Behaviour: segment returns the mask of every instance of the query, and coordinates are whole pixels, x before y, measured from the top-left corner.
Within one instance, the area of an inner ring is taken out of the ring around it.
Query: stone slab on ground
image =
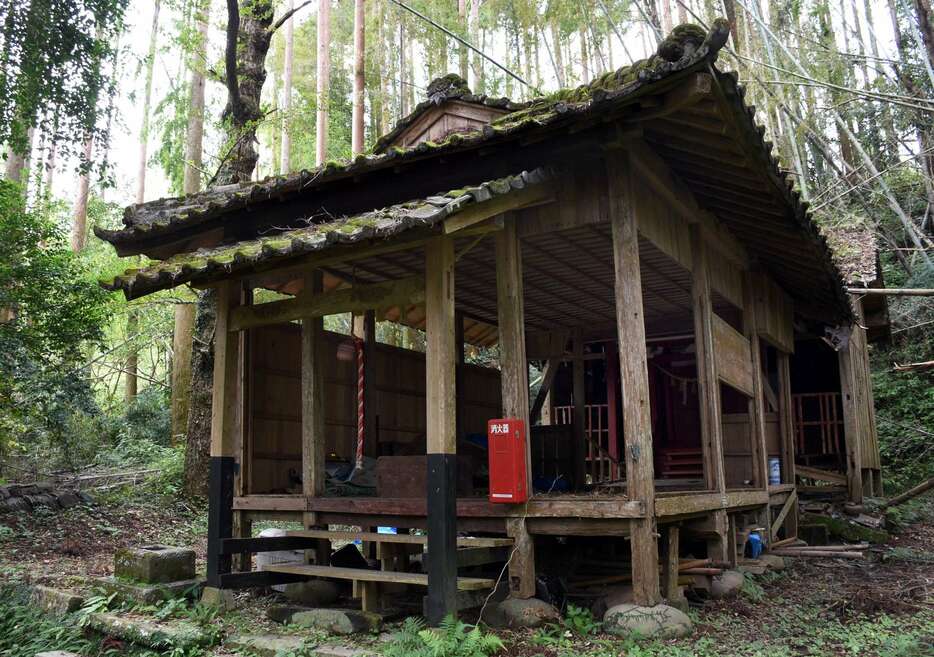
[[[73,592],[40,585],[36,585],[32,589],[31,599],[34,605],[49,613],[62,615],[74,612],[81,608],[84,604],[84,597]]]
[[[114,563],[114,574],[117,579],[124,579],[147,583],[167,583],[195,579],[195,552],[187,548],[179,548],[157,544],[143,546],[120,548],[115,552]]]
[[[522,599],[510,598],[500,603],[488,605],[482,620],[492,627],[513,629],[526,628],[537,628],[547,623],[558,622],[560,618],[560,614],[554,606],[537,598]]]
[[[767,567],[767,569],[771,571],[780,571],[785,569],[787,564],[784,557],[772,554],[764,554],[759,557],[758,561]]]
[[[153,648],[184,648],[210,645],[211,638],[194,625],[184,622],[163,623],[131,617],[122,616],[112,613],[95,613],[88,616],[88,627],[103,634],[141,645]]]
[[[667,605],[658,605],[651,607],[646,607],[633,604],[623,604],[608,608],[603,621],[604,631],[611,634],[622,636],[634,636],[642,638],[681,638],[689,636],[693,630],[693,624],[690,618],[683,612]]]
[[[719,599],[734,597],[739,594],[745,580],[745,574],[736,570],[725,570],[719,575],[713,576],[709,593],[712,598]]]
[[[98,585],[110,594],[116,593],[118,597],[124,600],[133,601],[148,605],[152,605],[164,600],[179,598],[188,596],[196,599],[201,595],[201,591],[204,586],[204,580],[199,578],[155,584],[147,584],[120,580],[113,577],[102,577],[95,580]]]
[[[340,595],[340,588],[338,584],[332,581],[319,579],[306,580],[308,581],[290,583],[283,586],[282,593],[292,602],[301,604],[311,607],[323,607],[334,603]]]
[[[357,633],[378,631],[382,623],[382,619],[378,614],[350,609],[317,608],[293,614],[290,621],[298,626],[313,628],[325,631],[331,634],[347,635]]]
[[[59,650],[53,651],[48,651],[37,653],[34,657],[81,657],[81,655],[72,652]]]
[[[297,613],[309,611],[309,607],[305,606],[285,604],[272,604],[266,610],[266,618],[275,622],[284,624],[291,622],[292,616]]]
[[[201,596],[201,602],[202,604],[214,607],[219,611],[229,611],[235,609],[237,605],[233,590],[227,589],[221,589],[214,587],[205,586],[202,591]]]
[[[241,650],[258,657],[277,657],[282,654],[306,648],[310,654],[320,657],[364,657],[376,654],[371,651],[353,647],[334,645],[314,646],[312,642],[307,643],[305,638],[297,636],[267,634],[263,635],[236,635],[229,638],[224,644],[225,649]]]

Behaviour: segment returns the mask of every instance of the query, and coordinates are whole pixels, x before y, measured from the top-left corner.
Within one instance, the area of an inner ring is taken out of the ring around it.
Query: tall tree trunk
[[[917,18],[917,27],[922,40],[927,61],[928,70],[934,69],[934,25],[931,24],[933,19],[930,0],[913,0],[915,10]]]
[[[467,0],[458,0],[459,32],[466,38],[468,32],[467,19]],[[459,70],[461,78],[468,81],[468,55],[466,46],[459,44]]]
[[[285,25],[283,69],[282,78],[283,93],[281,130],[280,153],[280,169],[283,174],[288,174],[291,169],[291,138],[290,131],[292,102],[291,104],[293,77],[294,24],[294,18],[290,18]],[[289,0],[288,10],[294,10],[294,0]]]
[[[144,88],[142,114],[142,121],[140,130],[137,169],[137,179],[136,204],[142,204],[145,200],[148,142],[150,127],[150,116],[152,93],[154,65],[159,28],[159,17],[161,5],[161,0],[155,0],[153,7],[153,14],[151,31],[145,66]]]
[[[221,185],[250,180],[259,157],[255,149],[257,123],[263,118],[260,103],[263,84],[266,77],[265,60],[274,31],[271,27],[273,16],[272,0],[240,0],[239,6],[234,0],[228,0],[228,19],[225,67],[228,98],[224,113],[231,151],[217,173],[217,182]],[[185,488],[189,495],[203,495],[207,493],[211,424],[211,394],[213,382],[214,340],[217,295],[215,290],[209,289],[198,294],[191,365],[191,385],[186,453]]]
[[[13,150],[8,151],[5,167],[5,179],[15,182],[20,183],[25,187],[28,181],[24,178],[23,174],[28,168],[34,139],[35,129],[31,127],[27,129],[26,143],[26,149],[23,153],[19,153]]]
[[[578,31],[580,51],[581,73],[580,81],[583,83],[587,83],[591,78],[591,72],[589,68],[589,57],[586,33],[582,26]]]
[[[565,66],[561,42],[560,32],[557,19],[552,19],[549,26],[551,33],[553,46],[555,72],[559,86],[563,88],[568,86],[567,79],[565,75]]]
[[[125,376],[124,401],[128,406],[136,398],[138,391],[138,380],[137,376],[138,362],[137,336],[139,332],[139,318],[135,307],[131,306],[128,309],[126,328],[126,336],[128,347],[128,353],[125,361],[124,372]]]
[[[663,33],[666,37],[670,33],[673,27],[670,0],[660,0],[661,8],[661,24]]]
[[[318,5],[317,30],[317,72],[316,95],[316,166],[322,165],[327,158],[330,78],[330,0],[319,0]]]
[[[354,68],[353,91],[352,120],[352,140],[351,149],[354,156],[364,153],[364,108],[365,86],[365,0],[354,0]]]
[[[195,194],[201,189],[205,99],[205,79],[204,62],[207,49],[208,29],[208,15],[210,8],[210,0],[202,0],[196,16],[198,28],[198,41],[190,61],[190,99],[187,123],[186,148],[186,157],[183,186],[185,194]]]
[[[187,121],[186,150],[183,191],[186,195],[198,193],[201,189],[205,99],[205,84],[204,63],[207,46],[210,0],[202,0],[196,9],[197,41],[189,58],[190,76],[190,99]],[[188,433],[192,378],[192,345],[196,306],[192,304],[176,304],[174,313],[173,348],[171,383],[171,440],[173,445]]]
[[[93,136],[88,136],[85,140],[82,159],[82,170],[79,176],[78,192],[74,208],[71,235],[71,248],[73,252],[77,253],[84,249],[87,238],[87,216],[89,195],[91,160],[93,152]]]
[[[153,17],[145,68],[142,119],[139,137],[139,148],[138,153],[136,203],[141,204],[145,202],[148,143],[150,128],[150,120],[154,64],[159,28],[159,19],[161,0],[155,0],[153,7]],[[128,343],[128,353],[125,363],[125,390],[124,399],[126,404],[132,403],[138,392],[138,340],[130,339]],[[138,331],[139,318],[137,309],[131,305],[128,309],[126,332],[128,336],[134,336]]]
[[[479,18],[479,12],[481,0],[471,0],[470,13],[470,28],[471,42],[475,47],[480,48],[479,37],[480,33]],[[483,76],[483,62],[479,54],[474,52],[472,56],[472,62],[473,78],[471,87],[475,93],[483,93],[484,89]]]
[[[387,29],[386,23],[389,19],[386,9],[387,0],[379,0],[377,21],[378,31],[378,46],[376,50],[377,68],[379,79],[379,120],[377,133],[381,136],[389,131],[391,122],[390,103],[391,95],[389,81],[394,77],[392,73],[393,59],[385,56],[388,50],[387,35],[392,33]]]

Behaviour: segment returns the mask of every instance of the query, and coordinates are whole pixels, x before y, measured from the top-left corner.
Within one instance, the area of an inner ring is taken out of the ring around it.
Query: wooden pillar
[[[700,225],[692,224],[689,228],[693,259],[692,282],[692,300],[700,407],[701,431],[705,479],[708,490],[724,493],[726,489],[723,456],[720,387],[716,366],[713,336],[713,312],[709,278],[707,249]],[[708,556],[719,561],[726,561],[729,556],[729,523],[726,510],[720,509],[712,512],[712,521],[718,538],[708,541]]]
[[[666,563],[664,572],[665,578],[664,595],[669,605],[680,607],[685,604],[681,589],[678,584],[679,570],[680,536],[680,525],[674,522],[667,527],[667,537],[665,548]]]
[[[841,385],[841,392],[844,420],[844,429],[847,459],[847,484],[849,501],[855,503],[862,503],[863,495],[862,466],[860,448],[860,420],[859,397],[857,393],[856,370],[858,366],[856,350],[852,348],[852,344],[847,344],[838,354]]]
[[[720,386],[716,368],[713,334],[713,312],[709,281],[707,247],[699,225],[693,224],[689,227],[693,263],[692,300],[700,407],[701,431],[704,460],[705,479],[708,489],[720,492],[725,492],[725,478],[723,464]]]
[[[218,286],[212,397],[211,437],[211,452],[209,482],[208,538],[207,561],[207,585],[213,587],[220,587],[220,576],[231,571],[231,556],[220,554],[220,541],[233,535],[233,503],[238,437],[240,430],[240,414],[239,397],[240,383],[239,334],[228,331],[230,309],[240,304],[240,288],[236,283],[224,282]]]
[[[791,391],[790,354],[778,350],[777,355],[778,375],[779,419],[781,438],[782,483],[795,484],[796,479],[795,470],[795,445]],[[798,523],[797,500],[786,518],[785,525],[786,537],[797,536]]]
[[[526,426],[525,443],[526,480],[531,487],[532,477],[529,432],[529,390],[524,323],[524,306],[521,249],[514,216],[506,216],[503,230],[496,233],[495,238],[498,326],[501,372],[503,417],[522,420]],[[513,597],[528,598],[535,596],[535,567],[534,540],[528,532],[524,518],[515,518],[507,526],[510,535],[516,542],[514,555],[509,564],[510,588]]]
[[[239,383],[240,429],[236,434],[235,449],[239,466],[236,470],[234,485],[234,493],[236,497],[247,496],[250,491],[252,456],[252,430],[251,395],[252,375],[250,341],[251,333],[247,330],[238,332],[240,372]],[[234,511],[233,522],[233,536],[239,538],[252,538],[252,522],[245,511]],[[252,571],[252,553],[242,553],[235,556],[232,564],[234,570],[242,572]],[[251,305],[253,301],[253,289],[244,289],[241,295],[242,305]]]
[[[326,454],[324,412],[324,339],[323,316],[302,318],[301,349],[301,395],[302,475],[303,495],[310,497],[323,496],[325,491],[325,464]],[[307,295],[319,294],[323,289],[322,273],[317,270],[305,275],[305,287],[302,294]],[[314,556],[315,563],[322,565],[326,564],[329,551],[329,543],[322,543]],[[315,512],[307,512],[302,515],[305,528],[310,528],[318,523]]]
[[[629,154],[619,151],[607,152],[607,172],[615,274],[615,303],[619,346],[623,425],[625,432],[625,456],[629,498],[645,503],[646,518],[633,520],[631,524],[632,575],[635,603],[646,606],[654,606],[660,602],[658,554],[655,513],[654,467],[650,403],[637,222],[637,209],[640,199],[633,181]]]
[[[763,377],[762,352],[758,332],[758,324],[752,276],[746,271],[743,282],[743,314],[744,334],[749,342],[752,361],[753,385],[753,397],[749,402],[750,436],[753,459],[754,487],[768,490],[768,460],[765,431],[765,408],[762,377]]]
[[[426,357],[427,424],[427,476],[428,578],[428,594],[425,600],[425,615],[430,625],[437,625],[446,615],[456,613],[457,575],[456,512],[456,371],[454,279],[455,265],[453,239],[437,236],[426,243],[426,279],[425,283],[427,344]]]
[[[619,397],[619,355],[614,345],[607,345],[606,362],[606,375],[608,410],[608,454],[615,461],[619,461],[620,457],[618,429],[619,425],[617,415],[617,401]],[[611,468],[611,478],[618,478],[618,473]]]
[[[574,471],[575,488],[579,491],[583,489],[586,483],[586,456],[588,452],[588,446],[586,428],[587,419],[585,381],[585,367],[582,330],[576,329],[572,336],[572,389],[573,399]]]

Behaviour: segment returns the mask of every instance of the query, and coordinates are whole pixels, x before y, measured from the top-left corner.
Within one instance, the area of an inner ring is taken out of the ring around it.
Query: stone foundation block
[[[69,591],[62,590],[40,585],[33,586],[31,599],[34,604],[48,613],[62,615],[74,612],[81,608],[84,603],[84,597]]]
[[[107,593],[116,593],[118,597],[124,600],[133,601],[148,605],[152,605],[164,600],[186,597],[198,598],[204,585],[204,580],[199,578],[155,584],[147,584],[117,579],[113,577],[105,577],[95,580]]]
[[[366,632],[366,633],[378,631],[382,623],[382,618],[377,614],[349,609],[336,609],[320,608],[296,613],[292,615],[291,622],[299,626],[313,628],[325,631],[331,634],[345,635]]]
[[[149,545],[138,547],[122,548],[115,551],[114,574],[116,578],[152,584],[190,580],[195,578],[195,555],[194,550],[160,545]]]

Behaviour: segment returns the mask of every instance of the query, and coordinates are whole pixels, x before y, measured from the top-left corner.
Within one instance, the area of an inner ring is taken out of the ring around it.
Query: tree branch
[[[312,3],[315,0],[306,0],[305,2],[287,12],[268,29],[270,35],[274,33],[299,10]]]

